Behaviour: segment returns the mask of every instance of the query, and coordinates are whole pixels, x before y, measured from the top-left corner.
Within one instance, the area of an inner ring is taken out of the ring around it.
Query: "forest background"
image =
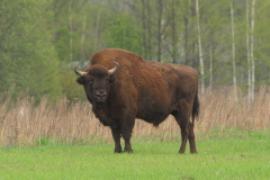
[[[101,49],[109,47],[122,48],[135,52],[148,60],[179,64],[185,64],[195,67],[201,73],[201,93],[214,88],[234,87],[234,97],[238,98],[240,92],[246,95],[250,101],[254,100],[254,94],[259,87],[270,85],[270,33],[269,29],[270,21],[270,1],[264,0],[168,0],[75,0],[1,0],[0,5],[0,95],[4,100],[7,96],[15,98],[19,96],[29,95],[38,100],[45,96],[54,101],[64,96],[71,100],[83,99],[84,95],[81,88],[75,82],[74,67],[82,67],[87,63],[90,56]]]

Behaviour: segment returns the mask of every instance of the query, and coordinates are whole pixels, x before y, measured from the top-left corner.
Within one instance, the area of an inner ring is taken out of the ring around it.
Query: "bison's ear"
[[[82,75],[81,77],[78,77],[76,81],[77,81],[78,84],[83,85],[85,84],[85,79]]]
[[[79,76],[76,81],[78,81],[76,82],[82,85],[85,84],[85,74],[86,76],[87,72],[82,71],[75,69],[74,68],[74,72]]]

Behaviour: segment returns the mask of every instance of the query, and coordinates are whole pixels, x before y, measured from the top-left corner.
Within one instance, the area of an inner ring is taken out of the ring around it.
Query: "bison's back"
[[[198,74],[197,70],[189,66],[184,65],[168,64],[163,64],[156,62],[150,62],[150,64],[156,68],[156,69],[162,73],[162,77],[165,79],[168,84],[170,88],[175,89],[175,93],[179,96],[189,95],[193,96],[193,94],[197,92],[198,84]]]
[[[110,68],[115,65],[114,62],[118,62],[121,66],[130,69],[137,66],[139,64],[144,62],[143,58],[129,51],[121,49],[113,48],[107,48],[95,54],[91,59],[91,65],[97,64],[101,64],[108,68]]]

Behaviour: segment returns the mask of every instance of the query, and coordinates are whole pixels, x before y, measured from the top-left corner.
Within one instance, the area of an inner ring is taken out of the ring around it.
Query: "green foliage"
[[[106,29],[105,34],[106,43],[108,47],[110,47],[123,48],[140,54],[142,51],[141,41],[140,36],[140,30],[135,21],[133,18],[125,14],[122,14],[115,16],[112,18],[110,23]]]
[[[11,95],[16,96],[26,92],[30,95],[39,98],[42,96],[48,96],[54,99],[60,95],[61,89],[59,82],[58,67],[59,63],[52,41],[52,33],[48,24],[51,14],[52,13],[45,8],[50,4],[46,1],[19,1],[11,3],[7,2],[3,2],[5,8],[2,8],[0,12],[3,23],[7,22],[11,24],[6,30],[7,32],[0,31],[0,36],[3,40],[0,42],[0,46],[4,50],[0,54],[1,61],[0,65],[2,70],[0,80],[5,86],[1,90],[3,91],[8,89]]]
[[[85,97],[82,86],[78,85],[76,81],[77,76],[74,76],[74,72],[67,68],[61,70],[60,81],[61,79],[62,94],[64,94],[68,99],[72,100],[76,100],[83,99]]]

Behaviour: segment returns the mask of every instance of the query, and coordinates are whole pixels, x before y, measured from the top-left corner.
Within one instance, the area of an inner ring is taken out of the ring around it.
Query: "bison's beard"
[[[111,119],[107,117],[107,116],[103,109],[99,109],[98,107],[94,107],[93,110],[94,113],[101,123],[105,126],[109,126],[113,123],[111,123]]]
[[[101,123],[105,126],[110,126],[111,125],[111,121],[106,115],[100,114],[96,114],[97,117]]]

